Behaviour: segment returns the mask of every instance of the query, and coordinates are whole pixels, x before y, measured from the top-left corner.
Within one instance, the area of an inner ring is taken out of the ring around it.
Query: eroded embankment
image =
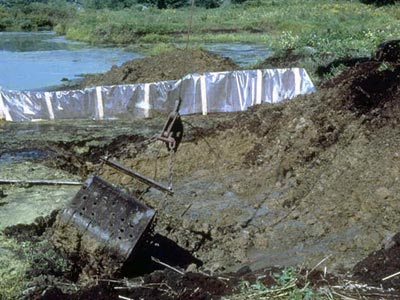
[[[242,113],[184,116],[185,136],[171,164],[170,157],[164,144],[147,142],[150,137],[162,128],[163,118],[125,123],[75,123],[73,133],[58,124],[38,125],[40,130],[19,135],[18,140],[6,139],[7,135],[18,132],[18,124],[3,126],[2,151],[35,145],[35,149],[50,149],[55,156],[42,162],[54,168],[65,168],[84,177],[96,170],[107,180],[142,195],[141,201],[158,209],[158,221],[154,231],[171,240],[203,262],[201,269],[216,272],[232,270],[248,265],[254,269],[272,265],[300,265],[313,267],[324,258],[329,257],[323,264],[330,270],[350,269],[372,251],[380,249],[384,245],[390,248],[391,237],[400,230],[398,201],[400,176],[399,161],[399,66],[395,64],[382,64],[378,62],[364,62],[350,69],[318,92],[276,105],[260,105]],[[174,197],[167,197],[152,189],[148,191],[134,180],[100,164],[98,157],[107,154],[143,174],[167,183],[172,173],[175,193]],[[40,134],[46,128],[51,134]]]
[[[283,104],[258,106],[244,113],[232,114],[232,119],[219,122],[217,114],[208,116],[217,123],[208,131],[194,130],[194,140],[182,143],[174,161],[175,197],[165,201],[154,191],[145,195],[146,201],[161,209],[158,230],[181,245],[194,251],[211,269],[221,271],[236,265],[250,264],[254,267],[278,264],[282,265],[303,264],[311,266],[329,255],[326,265],[331,269],[350,268],[370,252],[377,249],[399,230],[397,215],[399,207],[397,202],[399,173],[397,164],[399,139],[397,124],[398,87],[392,77],[397,78],[397,66],[393,65],[394,70],[382,70],[379,62],[367,62],[347,71],[334,84],[312,95],[304,96]],[[150,146],[145,152],[132,159],[123,159],[125,164],[147,174],[154,172],[154,166],[146,159],[158,151]],[[162,149],[157,176],[167,181],[168,156]],[[102,174],[111,181],[128,184],[130,180],[105,169]],[[162,218],[163,213],[170,214],[169,218]],[[377,77],[380,85],[375,87]]]

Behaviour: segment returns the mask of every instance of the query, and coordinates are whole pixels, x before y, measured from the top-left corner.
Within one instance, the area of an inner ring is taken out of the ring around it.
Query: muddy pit
[[[114,299],[118,294],[114,288],[121,283],[121,276],[140,277],[142,286],[125,293],[126,297],[150,299],[214,299],[231,292],[242,277],[242,270],[264,270],[270,266],[312,268],[323,261],[319,268],[338,275],[371,284],[399,289],[398,278],[381,281],[396,271],[398,252],[400,173],[399,64],[366,61],[347,69],[340,75],[320,88],[318,92],[278,104],[256,106],[245,112],[237,113],[184,116],[185,136],[172,162],[164,144],[148,141],[154,134],[159,133],[166,118],[161,115],[149,120],[100,122],[90,121],[25,124],[1,124],[0,151],[1,176],[8,178],[72,179],[83,180],[95,172],[108,181],[124,188],[158,211],[153,239],[166,246],[162,255],[158,249],[146,248],[140,262],[130,262],[118,277],[99,282],[100,275],[86,274],[82,266],[71,261],[60,263],[27,266],[29,282],[26,297],[41,299],[92,299]],[[32,223],[37,216],[47,217],[53,210],[61,208],[77,191],[76,187],[1,186],[0,211],[0,225],[6,235],[17,239],[17,246],[29,240],[34,249],[51,249],[47,241],[52,232],[51,222],[40,222],[46,229],[32,232],[31,226],[8,227],[20,223]],[[101,155],[108,155],[137,171],[166,184],[173,174],[174,196],[167,196],[99,163]],[[190,272],[180,275],[168,269],[151,273],[161,265],[149,260],[149,253],[160,256],[165,263]],[[234,274],[230,279],[219,279],[218,274]],[[188,259],[176,260],[176,250]],[[9,248],[0,246],[5,254]],[[156,289],[147,289],[155,284]]]

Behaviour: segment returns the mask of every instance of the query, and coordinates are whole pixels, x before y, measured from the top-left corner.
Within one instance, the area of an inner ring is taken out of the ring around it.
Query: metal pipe
[[[174,195],[172,189],[152,179],[142,175],[130,169],[115,161],[102,158],[103,161],[108,165],[128,175],[137,179],[143,183],[155,188],[170,195]]]
[[[23,180],[15,179],[0,179],[0,184],[20,184],[39,185],[82,185],[82,183],[80,182],[67,181],[49,180],[37,180],[21,179]]]

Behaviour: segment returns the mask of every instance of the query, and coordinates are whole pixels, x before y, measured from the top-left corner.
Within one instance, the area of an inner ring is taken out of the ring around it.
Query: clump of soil
[[[201,49],[192,49],[186,50],[176,49],[176,50],[129,61],[119,67],[115,66],[109,71],[101,75],[88,78],[85,84],[86,86],[95,85],[105,85],[128,84],[152,82],[167,80],[177,80],[190,73],[199,73],[215,71],[227,71],[240,69],[231,59],[223,57]]]
[[[285,68],[298,67],[300,63],[301,63],[308,58],[312,57],[313,51],[310,47],[308,53],[302,53],[298,50],[290,49],[269,57],[264,60],[256,65],[255,68],[261,68],[259,69],[268,68]]]
[[[400,233],[399,233],[389,240],[387,245],[382,249],[375,251],[370,254],[363,260],[356,264],[353,270],[355,279],[360,281],[378,286],[383,286],[387,288],[398,288],[400,285],[400,278],[397,274],[400,269]],[[389,277],[392,275],[396,275],[386,279],[384,278]]]
[[[39,240],[48,228],[52,227],[56,219],[57,213],[58,215],[58,210],[54,210],[49,216],[41,217],[36,218],[32,224],[19,224],[12,226],[6,227],[3,231],[6,236],[15,238],[17,241],[22,242],[22,241],[27,242],[34,242]]]
[[[348,108],[362,115],[371,112],[375,110],[375,117],[391,117],[391,114],[397,111],[398,99],[400,92],[399,82],[400,78],[400,64],[387,62],[370,61],[359,64],[343,73],[339,77],[334,80],[335,84],[345,84],[347,92]]]

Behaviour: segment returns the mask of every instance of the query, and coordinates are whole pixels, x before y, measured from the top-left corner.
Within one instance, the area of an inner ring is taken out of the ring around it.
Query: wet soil
[[[157,221],[154,231],[203,263],[182,267],[197,272],[193,279],[186,278],[190,273],[172,281],[168,278],[179,275],[166,271],[150,276],[149,284],[158,283],[156,290],[139,287],[138,295],[126,293],[127,297],[177,299],[184,294],[186,298],[196,291],[189,282],[197,281],[202,296],[197,299],[213,299],[233,288],[218,279],[218,274],[234,272],[248,268],[253,271],[272,266],[297,266],[326,268],[329,273],[355,275],[354,279],[371,284],[387,286],[399,291],[398,278],[382,282],[382,278],[396,272],[398,248],[400,177],[400,113],[400,66],[396,63],[384,63],[371,60],[355,64],[314,93],[273,105],[267,104],[255,106],[245,112],[237,113],[184,116],[185,135],[172,161],[164,143],[148,140],[160,130],[165,121],[164,116],[129,123],[119,122],[75,122],[71,124],[38,124],[32,132],[20,132],[30,125],[8,124],[2,126],[1,154],[13,149],[51,149],[51,159],[39,162],[55,169],[61,168],[84,178],[95,171],[106,180],[140,196],[141,201],[157,210]],[[174,197],[166,196],[157,190],[148,188],[129,177],[100,163],[99,157],[107,154],[140,173],[167,184],[172,174]],[[86,292],[97,297],[115,297],[109,294],[109,283],[76,291],[72,299],[83,299]],[[46,293],[62,298],[65,290],[49,289]],[[209,275],[215,280],[204,284],[213,288],[207,293],[201,289]],[[1,188],[6,195],[1,202],[13,192],[8,188]],[[74,132],[65,129],[67,125],[74,128]],[[18,132],[17,139],[11,139]]]
[[[60,289],[54,288],[47,290],[44,295],[37,298],[42,300],[49,299],[66,299],[70,300],[99,299],[121,299],[119,296],[127,297],[133,299],[151,299],[170,300],[199,299],[197,300],[218,299],[220,296],[232,293],[236,281],[232,281],[228,278],[221,279],[197,273],[187,273],[183,275],[170,271],[167,270],[163,271],[158,271],[146,276],[142,277],[136,288],[123,288],[120,292],[116,292],[116,283],[109,282],[101,283],[73,294],[65,294]],[[122,280],[119,285],[123,285]]]

